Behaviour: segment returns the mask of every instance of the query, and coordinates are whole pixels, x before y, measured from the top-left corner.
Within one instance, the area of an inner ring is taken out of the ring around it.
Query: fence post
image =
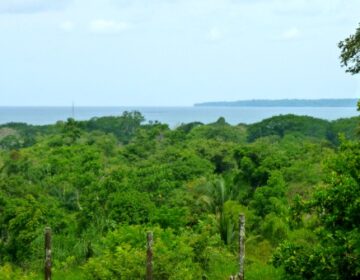
[[[152,280],[153,278],[153,247],[152,249],[153,243],[153,234],[152,232],[148,232],[147,235],[147,251],[146,270],[146,280]]]
[[[239,219],[239,276],[239,280],[244,280],[244,271],[245,251],[245,216],[244,214],[240,214]]]
[[[45,229],[45,265],[44,270],[45,280],[51,280],[51,228],[47,227]]]

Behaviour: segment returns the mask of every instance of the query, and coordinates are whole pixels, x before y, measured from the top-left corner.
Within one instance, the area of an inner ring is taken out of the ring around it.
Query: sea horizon
[[[59,121],[64,121],[69,118],[73,118],[77,120],[87,120],[95,117],[114,116],[119,116],[125,111],[140,111],[145,118],[146,122],[157,121],[168,124],[171,127],[175,127],[183,123],[197,122],[208,123],[214,122],[220,117],[224,117],[227,122],[233,125],[241,123],[250,124],[273,116],[289,114],[310,116],[331,121],[341,118],[353,117],[358,115],[356,108],[348,107],[239,107],[203,106],[199,107],[193,106],[73,106],[0,106],[0,124],[12,122],[20,122],[35,125],[42,125],[53,124]]]

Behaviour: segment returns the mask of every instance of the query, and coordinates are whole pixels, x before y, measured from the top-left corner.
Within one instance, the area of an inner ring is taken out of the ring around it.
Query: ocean
[[[197,121],[204,123],[209,123],[214,122],[220,117],[224,117],[228,123],[233,124],[245,123],[247,124],[257,122],[276,115],[287,114],[305,115],[330,120],[355,116],[359,114],[355,108],[349,107],[252,107],[75,107],[73,112],[72,107],[0,107],[0,124],[11,122],[23,122],[36,125],[52,124],[60,120],[65,120],[70,117],[74,116],[76,120],[86,120],[93,117],[110,116],[116,116],[120,115],[125,111],[132,111],[136,110],[141,112],[147,121],[157,121],[168,124],[172,128],[183,123],[187,123]]]

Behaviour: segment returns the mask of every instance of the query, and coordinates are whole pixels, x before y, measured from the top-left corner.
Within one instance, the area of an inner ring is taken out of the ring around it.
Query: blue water
[[[196,121],[206,123],[215,122],[220,116],[225,117],[226,121],[231,124],[246,123],[253,123],[275,115],[286,114],[306,115],[329,120],[334,120],[340,118],[350,117],[359,115],[355,108],[349,107],[334,108],[326,107],[317,108],[311,107],[212,107],[76,107],[74,114],[76,120],[86,120],[93,117],[121,115],[123,111],[127,111],[138,110],[144,115],[147,121],[158,121],[169,124],[171,128],[181,124]],[[50,124],[72,117],[72,107],[0,107],[0,124],[11,122],[25,122],[31,124]]]

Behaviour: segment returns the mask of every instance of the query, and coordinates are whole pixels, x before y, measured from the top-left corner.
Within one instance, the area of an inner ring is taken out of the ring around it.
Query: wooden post
[[[45,265],[44,270],[45,280],[51,280],[51,230],[48,226],[45,230]]]
[[[239,219],[239,276],[238,274],[239,280],[244,280],[244,271],[245,251],[245,216],[244,214],[240,214]]]
[[[153,247],[152,249],[153,243],[153,234],[152,232],[148,232],[147,235],[147,251],[146,270],[146,280],[152,280],[153,278]]]

